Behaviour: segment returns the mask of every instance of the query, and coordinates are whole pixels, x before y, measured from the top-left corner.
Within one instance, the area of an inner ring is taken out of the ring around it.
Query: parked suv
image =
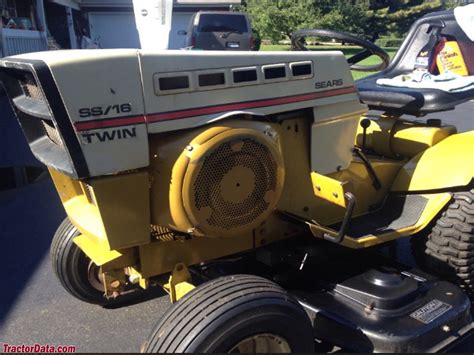
[[[255,41],[253,36],[249,18],[246,13],[230,12],[218,12],[202,11],[194,14],[191,18],[187,33],[186,46],[196,49],[211,50],[255,50]]]

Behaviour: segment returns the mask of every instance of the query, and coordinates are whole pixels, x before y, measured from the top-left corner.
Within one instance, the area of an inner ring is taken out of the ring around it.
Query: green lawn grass
[[[361,51],[361,48],[356,46],[327,45],[319,45],[317,46],[309,46],[308,48],[311,50],[320,51],[324,51],[339,50],[343,52],[347,58]],[[286,51],[290,50],[290,45],[262,45],[260,49],[262,51]],[[376,56],[372,56],[359,63],[365,65],[370,65],[380,63],[380,59]],[[369,72],[360,72],[352,71],[353,78],[356,80],[364,77],[373,73]],[[387,47],[389,48],[383,48],[389,55],[392,59],[398,48]]]

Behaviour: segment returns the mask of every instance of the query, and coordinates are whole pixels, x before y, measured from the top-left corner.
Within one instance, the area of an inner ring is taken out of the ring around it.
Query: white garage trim
[[[80,9],[79,4],[71,0],[48,0],[51,2],[67,7],[69,7],[76,10],[80,11]]]

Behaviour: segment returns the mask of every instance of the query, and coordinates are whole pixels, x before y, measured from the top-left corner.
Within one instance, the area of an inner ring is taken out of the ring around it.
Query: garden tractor
[[[155,52],[132,49],[50,51],[3,58],[0,62],[1,79],[33,154],[48,168],[67,215],[54,236],[51,251],[53,269],[66,291],[82,301],[109,306],[159,285],[169,294],[172,306],[158,322],[141,349],[147,352],[311,352],[326,344],[357,352],[420,352],[445,350],[470,335],[472,327],[469,296],[474,287],[474,131],[461,133],[439,119],[424,119],[425,114],[451,110],[474,97],[474,88],[450,91],[438,89],[379,85],[379,81],[412,72],[420,52],[431,40],[434,33],[456,41],[464,55],[469,74],[474,75],[474,43],[465,34],[452,11],[429,14],[415,23],[391,64],[385,51],[370,42],[337,31],[313,30],[296,32],[292,43],[300,51],[276,52],[166,51]],[[399,238],[423,234],[427,242],[421,248],[427,267],[437,275],[399,263],[380,248]],[[303,37],[321,35],[362,46],[364,50],[348,59],[339,51],[304,51]],[[354,83],[350,70],[384,70]],[[375,53],[382,63],[367,68],[358,62]]]

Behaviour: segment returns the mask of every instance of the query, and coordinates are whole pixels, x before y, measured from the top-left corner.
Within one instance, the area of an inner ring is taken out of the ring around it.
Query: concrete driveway
[[[168,298],[159,291],[138,303],[115,309],[106,309],[78,301],[65,292],[53,275],[49,258],[49,246],[51,238],[57,226],[65,215],[49,178],[42,181],[19,189],[0,192],[0,232],[2,257],[0,261],[0,270],[2,270],[2,291],[0,295],[0,344],[5,343],[14,345],[27,344],[36,344],[75,345],[78,352],[138,352],[141,344],[147,337],[154,324],[168,307]],[[455,112],[440,113],[433,116],[458,125],[461,130],[474,129],[474,103],[467,103],[458,108]],[[10,112],[2,102],[0,120],[13,120]],[[403,260],[409,252],[405,242],[399,242],[399,254]],[[455,351],[473,351],[474,341]]]

